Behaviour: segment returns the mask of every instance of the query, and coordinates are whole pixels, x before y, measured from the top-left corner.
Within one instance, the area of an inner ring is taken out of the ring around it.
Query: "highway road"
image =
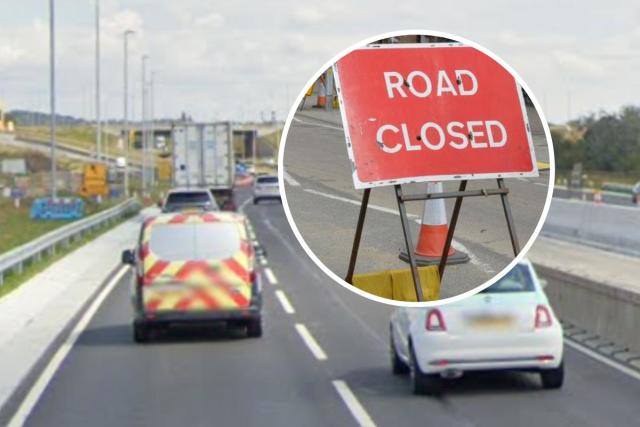
[[[354,190],[342,127],[298,113],[291,124],[284,151],[285,191],[293,219],[306,243],[322,262],[340,277],[345,277],[356,224],[362,192]],[[470,255],[472,261],[466,265],[449,267],[444,275],[441,297],[453,296],[478,286],[498,273],[513,259],[513,255],[500,199],[496,196],[468,198],[464,201],[454,239],[454,247]],[[393,187],[383,187],[372,190],[356,272],[368,272],[391,268],[406,268],[407,264],[398,259],[399,249],[405,247]],[[540,218],[548,192],[549,171],[541,171],[538,178],[506,179],[517,233],[522,247],[528,241]],[[414,202],[406,204],[412,223],[412,233],[414,244],[417,238],[419,220],[422,214],[423,202]],[[549,152],[543,135],[534,134],[534,147],[538,161],[549,162]],[[495,180],[469,181],[468,189],[496,188]],[[403,185],[405,194],[425,191],[426,184]],[[445,190],[457,191],[458,182],[445,183]],[[447,202],[447,215],[452,214],[453,199]]]
[[[439,426],[620,426],[634,424],[640,414],[636,400],[640,393],[640,375],[624,373],[575,349],[573,345],[566,347],[567,378],[563,390],[541,391],[536,375],[517,373],[468,375],[453,383],[441,398],[418,397],[411,395],[407,378],[391,376],[387,353],[389,307],[363,299],[327,279],[311,260],[307,258],[291,232],[279,203],[245,205],[258,237],[269,253],[263,272],[265,283],[265,333],[261,339],[248,339],[224,330],[195,331],[177,330],[148,345],[135,345],[131,339],[128,276],[118,280],[58,369],[43,373],[38,383],[48,384],[29,413],[26,426],[149,426],[271,425],[340,426],[359,425],[404,426],[428,425]],[[243,190],[240,201],[248,196]]]

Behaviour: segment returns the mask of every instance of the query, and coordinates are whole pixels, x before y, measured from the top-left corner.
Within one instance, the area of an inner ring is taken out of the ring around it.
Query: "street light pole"
[[[101,122],[100,99],[101,92],[100,81],[100,0],[95,0],[95,63],[96,107],[96,150],[97,148],[96,157],[98,162],[101,162],[102,152],[102,126]]]
[[[142,103],[141,118],[141,131],[142,153],[142,184],[143,196],[146,192],[147,188],[146,184],[147,166],[147,146],[146,123],[146,62],[148,59],[148,55],[142,55],[142,62],[141,89],[142,95],[141,99]]]
[[[154,85],[155,71],[150,72],[149,91],[149,116],[150,138],[150,162],[151,175],[150,179],[152,189],[155,185],[155,175],[156,171],[155,166],[156,161],[155,156],[155,137],[154,114]]]
[[[130,145],[129,136],[128,109],[128,37],[136,32],[127,29],[124,33],[124,106],[124,121],[123,125],[124,131],[125,157],[124,184],[124,191],[127,198],[130,194],[129,185],[129,143]]]
[[[55,11],[54,0],[49,0],[50,24],[50,128],[51,150],[50,154],[51,158],[51,196],[54,201],[57,197],[57,190],[56,185],[57,181],[56,158],[56,108],[55,97],[56,93],[55,82]]]

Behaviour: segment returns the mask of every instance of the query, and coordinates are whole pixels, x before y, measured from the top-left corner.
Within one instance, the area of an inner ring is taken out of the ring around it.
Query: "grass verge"
[[[9,272],[5,272],[4,283],[0,288],[0,298],[5,296],[36,275],[41,272],[54,263],[93,240],[129,219],[138,213],[134,212],[122,217],[116,221],[108,225],[103,226],[97,230],[87,233],[81,238],[70,242],[68,246],[61,244],[57,245],[55,254],[51,255],[43,254],[39,261],[33,260],[25,263],[22,273]]]

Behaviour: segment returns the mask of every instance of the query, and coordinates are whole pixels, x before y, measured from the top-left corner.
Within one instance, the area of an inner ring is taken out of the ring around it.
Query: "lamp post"
[[[100,0],[95,0],[95,73],[96,107],[96,157],[98,162],[101,162],[102,152],[102,129],[100,105],[101,105],[100,98],[101,93],[100,70]]]
[[[123,124],[124,132],[125,156],[124,185],[124,191],[127,198],[130,194],[129,185],[129,143],[130,145],[129,136],[128,109],[128,37],[136,33],[134,31],[127,29],[124,33],[124,111],[124,120]]]
[[[142,94],[141,100],[142,104],[141,117],[141,131],[142,153],[142,184],[143,196],[146,192],[147,188],[146,184],[147,166],[147,146],[146,123],[146,63],[148,59],[148,55],[143,55],[142,60],[141,90]]]
[[[55,11],[54,0],[49,0],[50,28],[50,129],[51,149],[50,153],[51,159],[51,196],[54,201],[57,197],[57,190],[56,185],[57,181],[56,158],[56,101],[55,72]]]

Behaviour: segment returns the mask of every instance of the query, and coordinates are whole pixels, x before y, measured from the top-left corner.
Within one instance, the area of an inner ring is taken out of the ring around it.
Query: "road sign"
[[[495,60],[475,48],[448,42],[444,44],[405,44],[372,46],[355,50],[338,61],[334,66],[349,157],[352,163],[354,185],[358,189],[412,182],[536,176],[538,172],[521,88],[511,74]]]

